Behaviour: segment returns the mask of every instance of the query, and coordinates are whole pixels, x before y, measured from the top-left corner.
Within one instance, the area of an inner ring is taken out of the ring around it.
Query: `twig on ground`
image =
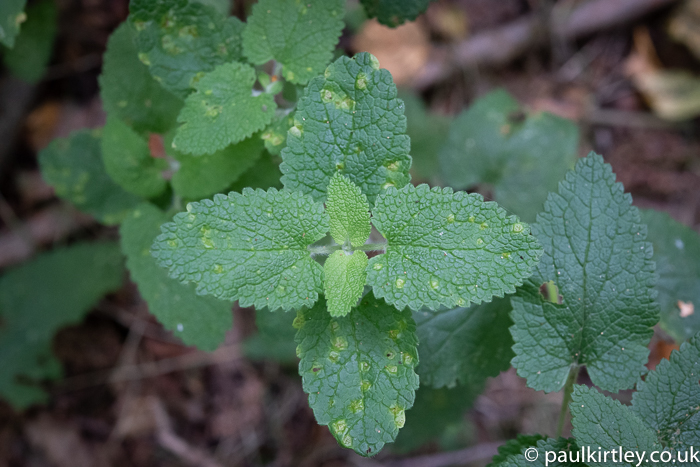
[[[496,454],[498,448],[504,442],[494,442],[481,444],[457,451],[451,451],[404,459],[388,463],[388,467],[441,467],[463,465],[491,458]]]
[[[420,74],[414,78],[412,85],[417,89],[425,89],[445,79],[458,69],[477,66],[486,66],[495,67],[502,66],[521,56],[529,50],[547,45],[551,36],[566,41],[576,40],[595,32],[607,29],[633,21],[661,8],[671,5],[678,0],[592,0],[574,8],[567,1],[553,9],[548,23],[541,15],[534,14],[517,20],[504,26],[478,34],[454,46],[432,52],[431,59]]]
[[[0,269],[5,267],[22,262],[34,254],[36,246],[49,244],[62,239],[83,228],[95,222],[92,218],[66,205],[59,205],[47,208],[37,213],[13,230],[0,232]]]

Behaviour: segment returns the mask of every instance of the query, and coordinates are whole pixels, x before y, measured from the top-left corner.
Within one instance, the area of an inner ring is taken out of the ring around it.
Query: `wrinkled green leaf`
[[[39,81],[44,74],[52,53],[57,24],[57,9],[53,0],[44,0],[27,7],[27,21],[22,26],[21,33],[17,37],[13,48],[4,51],[4,62],[14,75],[25,81],[32,83]]]
[[[318,200],[325,200],[327,184],[336,172],[346,175],[373,203],[377,195],[390,186],[402,187],[408,183],[411,160],[409,155],[410,142],[406,133],[406,120],[403,114],[403,103],[397,96],[396,88],[388,71],[380,68],[377,59],[368,53],[359,53],[353,59],[341,57],[329,66],[324,75],[311,80],[297,108],[294,126],[289,130],[286,147],[282,152],[282,178],[285,188],[303,191]]]
[[[633,396],[632,409],[641,420],[655,432],[661,444],[678,452],[687,451],[691,445],[697,447],[700,443],[700,334],[696,334],[690,341],[682,344],[679,351],[672,352],[669,360],[663,359],[653,371],[649,373],[644,381],[638,383],[637,391]]]
[[[74,133],[68,138],[57,139],[39,153],[39,162],[43,176],[47,183],[52,186],[59,197],[72,203],[79,209],[94,216],[101,222],[108,225],[118,224],[134,206],[140,202],[139,198],[118,186],[107,174],[102,160],[99,131],[82,130]]]
[[[175,151],[174,156],[179,163],[179,167],[172,178],[172,185],[175,192],[186,199],[197,200],[223,191],[236,181],[259,160],[264,151],[262,140],[254,136],[241,142],[227,147],[211,155],[195,156],[180,153]]]
[[[576,386],[572,397],[573,401],[570,405],[572,416],[573,434],[578,444],[582,446],[589,446],[596,451],[599,446],[604,450],[618,450],[620,446],[624,451],[646,451],[647,457],[653,451],[662,450],[662,446],[658,443],[655,433],[628,407],[623,405],[619,402],[605,396],[596,389],[582,386]],[[597,465],[628,465],[628,463],[617,461],[620,463],[604,462]],[[636,465],[636,458],[632,465]]]
[[[513,342],[508,329],[512,322],[509,316],[511,309],[510,298],[506,297],[466,308],[461,307],[432,313],[415,311],[413,316],[417,324],[417,330],[420,346],[421,365],[417,368],[422,384],[438,388],[444,386],[451,387],[459,382],[459,386],[473,387],[477,393],[482,390],[488,377],[494,377],[509,368],[513,353],[511,349]]]
[[[333,57],[333,52],[343,28],[344,0],[306,0],[302,1],[280,0],[260,0],[252,7],[252,14],[248,19],[248,24],[242,35],[244,53],[251,63],[258,65],[274,60],[282,65],[282,74],[289,82],[305,84],[312,78],[322,73],[327,64]]]
[[[48,396],[36,383],[45,379],[60,377],[62,372],[60,364],[53,355],[51,347],[54,333],[64,326],[78,322],[103,295],[119,288],[123,279],[123,264],[118,245],[111,243],[85,243],[59,249],[43,254],[5,273],[0,279],[0,396],[20,410],[33,404],[47,401]]]
[[[653,333],[652,328],[658,320],[658,306],[654,301],[654,265],[651,245],[645,241],[647,228],[641,223],[638,209],[631,205],[632,200],[601,156],[593,153],[581,160],[560,184],[558,192],[550,194],[533,232],[544,248],[544,254],[527,287],[512,299],[514,325],[511,330],[515,343],[513,364],[532,388],[549,392],[561,389],[573,365],[585,365],[593,383],[605,390],[614,391],[632,387],[644,372],[649,350],[647,345]],[[552,280],[564,300],[561,305],[544,299],[537,289],[539,285]]]
[[[492,461],[487,467],[586,467],[586,463],[582,460],[581,451],[575,440],[560,438],[556,439],[550,438],[546,439],[540,435],[519,435],[517,439],[511,440],[499,448],[499,454],[495,456]],[[562,459],[562,453],[567,459]]]
[[[456,189],[463,189],[481,183],[492,184],[494,200],[529,223],[542,209],[549,192],[556,190],[557,184],[574,165],[576,160],[579,136],[578,127],[572,122],[548,113],[526,113],[509,93],[499,90],[482,97],[453,121],[447,142],[440,154],[441,172],[446,183]]]
[[[115,117],[109,117],[103,131],[101,142],[102,159],[107,174],[125,190],[138,196],[148,198],[157,196],[166,189],[167,183],[162,175],[168,164],[165,160],[152,157],[147,141],[140,136],[125,123]]]
[[[127,264],[132,280],[137,284],[139,291],[149,307],[149,311],[168,329],[185,343],[209,351],[216,349],[223,342],[226,332],[232,327],[232,304],[212,297],[196,295],[194,286],[190,284],[186,285],[168,277],[167,271],[159,267],[150,253],[150,248],[155,238],[160,232],[160,225],[168,220],[168,216],[152,205],[144,203],[136,207],[122,223],[120,230],[122,248],[127,257]]]
[[[343,251],[337,251],[328,257],[324,265],[324,288],[329,314],[334,317],[346,316],[357,303],[363,292],[367,274],[366,269],[368,262],[368,256],[362,251],[356,251],[349,256]]]
[[[369,205],[366,196],[346,177],[337,172],[331,179],[328,186],[328,197],[326,203],[326,211],[330,218],[330,233],[334,241],[340,245],[350,244],[354,247],[358,247],[364,244],[368,239],[371,231]]]
[[[648,227],[648,240],[652,242],[657,273],[659,277],[656,287],[658,294],[657,301],[660,305],[661,313],[660,326],[679,342],[685,341],[700,331],[700,238],[694,230],[670,218],[667,214],[651,210],[641,210],[642,220]],[[682,316],[678,301],[691,305],[694,313],[686,316]]]
[[[274,96],[264,93],[254,97],[252,90],[255,79],[255,70],[250,66],[238,63],[229,63],[220,66],[200,79],[195,86],[197,91],[188,97],[178,119],[181,124],[177,132],[172,146],[180,152],[195,155],[211,154],[243,140],[262,129],[272,121],[276,107]]]
[[[407,306],[413,309],[464,306],[491,300],[494,295],[502,297],[506,293],[513,293],[535,266],[541,251],[527,224],[522,223],[492,202],[484,202],[480,195],[461,192],[453,193],[451,189],[430,188],[426,185],[415,186],[409,185],[399,190],[392,187],[378,197],[372,215],[372,223],[387,240],[386,253],[372,258],[368,268],[368,282],[373,288],[375,295],[400,308]]]
[[[415,391],[418,387],[418,377],[413,370],[418,360],[415,326],[409,310],[400,311],[369,294],[347,316],[340,318],[330,317],[322,297],[312,309],[298,312],[294,325],[299,329],[296,337],[300,359],[299,372],[302,377],[304,391],[309,394],[309,403],[319,424],[328,426],[340,444],[364,456],[376,455],[386,442],[392,442],[405,422],[405,411],[413,405]]]
[[[148,66],[152,75],[164,87],[182,98],[186,97],[196,83],[204,74],[212,71],[219,65],[236,61],[242,59],[241,35],[245,25],[237,18],[223,16],[212,7],[199,2],[189,2],[185,0],[132,0],[130,4],[130,21],[136,32],[135,43],[139,53],[139,59]]]
[[[103,104],[108,115],[118,117],[133,127],[137,132],[144,133],[148,132],[163,133],[174,126],[178,112],[183,104],[182,100],[164,89],[152,77],[147,66],[139,61],[137,50],[133,42],[135,33],[129,22],[120,25],[110,37],[103,60],[102,73],[99,78],[100,91]]]
[[[390,27],[395,27],[407,21],[415,20],[418,16],[426,11],[429,5],[433,0],[361,0],[368,17],[376,17],[379,22]]]
[[[307,246],[324,237],[328,229],[328,217],[323,211],[323,206],[302,193],[272,189],[268,191],[244,189],[242,194],[215,195],[213,200],[189,203],[186,212],[177,214],[172,222],[162,226],[162,233],[153,244],[152,252],[161,266],[170,268],[170,276],[184,282],[195,282],[198,294],[210,294],[225,300],[239,300],[241,307],[297,309],[303,306],[312,306],[322,289],[323,268],[311,258]]]

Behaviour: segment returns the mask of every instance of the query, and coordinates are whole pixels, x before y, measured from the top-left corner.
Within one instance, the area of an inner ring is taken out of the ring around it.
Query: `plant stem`
[[[580,370],[580,366],[576,365],[571,368],[564,389],[564,396],[560,412],[556,434],[557,438],[561,436],[562,434],[567,415],[569,411],[569,403],[571,403],[573,390]]]
[[[318,254],[325,255],[329,255],[336,251],[344,249],[342,245],[330,245],[326,246],[310,246],[309,251],[314,255]],[[384,251],[386,247],[387,243],[369,243],[358,247],[354,247],[346,248],[346,251]]]

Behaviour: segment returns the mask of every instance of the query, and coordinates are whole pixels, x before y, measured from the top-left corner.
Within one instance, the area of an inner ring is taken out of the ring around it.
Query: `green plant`
[[[390,74],[367,52],[330,61],[343,26],[344,3],[339,0],[259,0],[245,24],[195,0],[132,0],[130,20],[116,30],[109,42],[100,83],[108,120],[103,130],[83,131],[53,143],[39,155],[42,172],[57,194],[108,225],[120,225],[121,245],[131,277],[154,315],[184,343],[208,350],[218,347],[231,324],[230,302],[255,307],[260,334],[246,344],[249,352],[260,356],[271,342],[273,355],[284,360],[295,347],[303,385],[318,422],[328,426],[339,443],[365,456],[375,454],[406,425],[406,443],[420,443],[434,435],[435,421],[410,428],[415,397],[415,417],[434,417],[435,411],[454,421],[481,391],[486,381],[513,364],[534,390],[565,391],[559,426],[561,432],[571,405],[575,440],[521,437],[505,445],[495,464],[521,464],[525,448],[574,450],[578,444],[683,450],[698,441],[697,336],[642,382],[652,329],[659,317],[652,250],[639,212],[600,155],[591,154],[574,165],[578,133],[573,123],[547,114],[529,114],[502,90],[486,96],[454,121],[439,159],[444,180],[452,189],[410,184],[411,152],[404,107]],[[414,17],[428,1],[411,2],[411,9],[397,9],[401,1],[363,1],[369,13],[392,25]],[[631,409],[575,384],[582,367],[598,387],[611,392],[639,386]],[[624,433],[646,424],[636,445],[626,437],[606,439],[592,429],[594,419]],[[676,275],[661,273],[669,297],[663,302],[665,317],[674,300],[697,300],[693,294],[680,296]],[[456,191],[477,185],[491,187],[496,200],[527,220],[538,218],[532,227],[482,195]],[[26,366],[2,375],[11,381],[19,374],[34,380],[55,375]],[[20,401],[2,384],[0,392],[21,407],[42,399],[38,390]],[[696,249],[698,235],[678,228],[682,244]],[[423,133],[421,148],[435,156],[436,139]],[[675,336],[686,339],[700,330],[685,322]],[[682,398],[660,401],[663,384]],[[659,228],[651,240],[667,245],[668,239]],[[425,110],[416,105],[412,114],[427,120]],[[12,333],[0,334],[3,353]],[[162,140],[165,154],[150,149]],[[0,286],[14,287],[9,274]],[[436,170],[425,177],[438,180]],[[72,308],[85,312],[82,302]]]

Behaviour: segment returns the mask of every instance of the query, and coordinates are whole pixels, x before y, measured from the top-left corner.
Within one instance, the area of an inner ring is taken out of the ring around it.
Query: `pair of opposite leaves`
[[[357,303],[366,282],[374,288],[374,295],[401,309],[407,306],[413,309],[465,306],[470,302],[478,303],[514,291],[536,264],[541,251],[535,238],[529,234],[529,227],[492,202],[484,202],[480,195],[409,184],[400,189],[390,187],[378,196],[372,214],[372,223],[387,240],[384,253],[369,260],[363,250],[378,249],[377,245],[365,245],[370,233],[369,203],[358,187],[343,175],[337,174],[329,182],[326,206],[301,192],[249,190],[188,204],[186,212],[177,214],[172,222],[162,226],[163,233],[154,241],[152,252],[161,266],[169,268],[172,277],[197,284],[197,292],[228,300],[239,300],[241,306],[286,310],[310,307],[317,301],[319,293],[325,291],[332,316],[344,316]],[[329,232],[339,246],[308,248]],[[314,252],[331,253],[324,268],[311,257]]]

